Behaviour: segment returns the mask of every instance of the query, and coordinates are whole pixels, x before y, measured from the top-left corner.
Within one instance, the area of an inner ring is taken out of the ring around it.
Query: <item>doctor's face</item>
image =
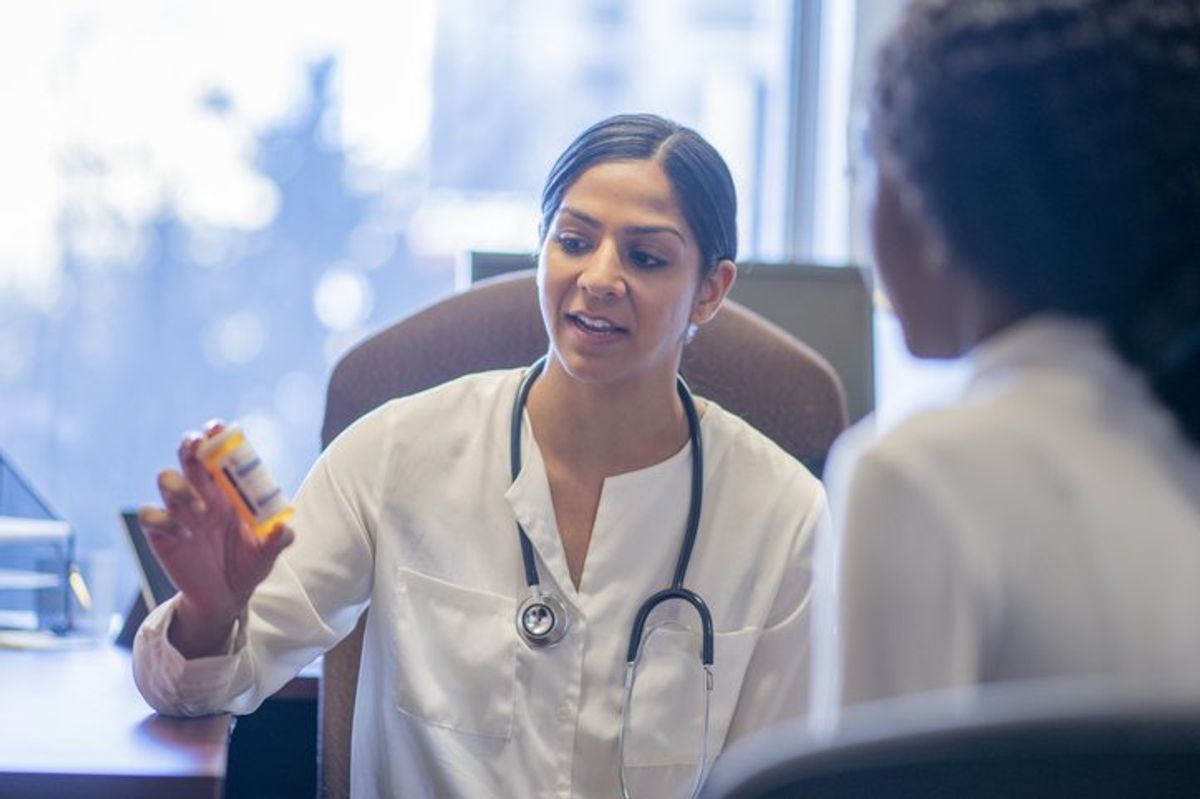
[[[613,161],[592,166],[570,186],[554,216],[540,252],[538,274],[540,307],[550,340],[552,355],[572,377],[586,382],[617,383],[653,376],[674,380],[689,323],[707,321],[724,295],[718,270],[702,278],[699,246],[674,196],[673,185],[658,163],[651,161]]]

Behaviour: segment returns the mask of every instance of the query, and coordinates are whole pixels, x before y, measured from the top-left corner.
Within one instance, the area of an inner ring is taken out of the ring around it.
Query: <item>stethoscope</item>
[[[641,606],[634,619],[627,654],[618,753],[622,797],[630,797],[626,788],[624,757],[628,710],[633,691],[645,624],[655,608],[668,600],[682,600],[694,608],[699,617],[702,630],[700,658],[704,673],[704,700],[705,706],[700,759],[692,796],[698,794],[707,756],[707,745],[713,676],[713,658],[714,642],[711,614],[702,598],[683,584],[698,530],[703,493],[703,452],[699,420],[692,394],[683,379],[677,375],[676,387],[688,421],[691,450],[692,474],[688,517],[671,587],[654,593]],[[563,639],[571,625],[570,615],[562,598],[542,590],[531,541],[518,521],[517,525],[526,579],[531,594],[519,606],[515,619],[517,631],[526,644],[535,649],[553,646]],[[545,368],[546,359],[544,355],[530,367],[519,386],[512,414],[510,430],[510,456],[512,481],[517,479],[521,469],[521,435],[523,416],[530,388]]]

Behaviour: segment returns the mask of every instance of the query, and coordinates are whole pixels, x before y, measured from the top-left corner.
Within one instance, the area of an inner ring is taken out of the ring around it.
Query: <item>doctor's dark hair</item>
[[[1100,321],[1118,353],[1145,374],[1156,396],[1173,412],[1191,442],[1200,444],[1200,1],[1177,0],[915,0],[880,52],[872,108],[873,143],[880,162],[938,233],[957,263],[1025,311],[1052,310]]]
[[[606,162],[653,160],[660,164],[670,181],[685,218],[697,239],[702,258],[701,272],[706,275],[723,259],[735,260],[737,253],[736,196],[733,180],[727,165],[715,148],[693,130],[658,116],[647,114],[629,114],[614,116],[594,124],[577,137],[559,157],[549,172],[542,194],[542,215],[538,239],[543,242],[567,190],[587,169]]]

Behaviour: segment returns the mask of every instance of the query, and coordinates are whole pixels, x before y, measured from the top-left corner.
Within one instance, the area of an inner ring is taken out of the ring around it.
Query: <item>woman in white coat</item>
[[[146,620],[135,643],[135,677],[151,705],[168,713],[250,712],[312,658],[340,641],[370,603],[352,738],[352,794],[361,797],[613,797],[627,785],[633,796],[688,796],[705,766],[729,741],[806,708],[810,546],[824,500],[819,484],[801,465],[734,415],[681,389],[676,376],[688,329],[714,317],[735,277],[736,238],[734,186],[723,160],[700,135],[656,116],[630,115],[604,120],[582,134],[552,168],[544,192],[537,287],[550,345],[543,369],[480,373],[386,405],[354,424],[324,452],[296,496],[294,521],[259,543],[247,534],[196,459],[196,435],[180,446],[181,470],[159,475],[165,508],[143,508],[141,522],[181,593]],[[634,619],[647,597],[680,582],[711,610],[715,679],[707,713],[698,608],[676,599],[651,613],[631,704],[624,701],[625,658]]]
[[[917,0],[881,50],[871,113],[871,142],[878,168],[872,225],[877,267],[914,355],[931,359],[969,354],[970,379],[963,395],[946,407],[917,414],[875,441],[867,429],[853,430],[837,445],[828,473],[835,533],[819,547],[839,577],[820,592],[816,644],[819,701],[836,706],[900,695],[1033,678],[1093,678],[1162,686],[1193,680],[1200,654],[1200,179],[1200,6],[1192,0]]]

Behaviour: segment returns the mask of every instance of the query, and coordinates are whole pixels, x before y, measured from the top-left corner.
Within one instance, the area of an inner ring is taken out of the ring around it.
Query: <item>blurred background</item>
[[[325,383],[337,358],[361,337],[455,290],[455,264],[468,249],[530,251],[536,246],[539,189],[553,158],[581,129],[612,112],[653,111],[699,129],[726,156],[738,183],[743,258],[870,264],[863,238],[863,188],[854,182],[861,100],[875,42],[896,15],[901,0],[409,0],[399,4],[153,0],[63,1],[0,7],[0,220],[0,451],[74,529],[80,553],[118,551],[116,585],[131,594],[136,578],[118,526],[118,509],[156,500],[155,474],[172,463],[180,435],[214,417],[239,419],[284,489],[294,493],[317,453]],[[955,365],[916,366],[902,354],[894,320],[882,312],[877,325],[877,402],[883,417],[896,416],[939,395],[959,379]]]

